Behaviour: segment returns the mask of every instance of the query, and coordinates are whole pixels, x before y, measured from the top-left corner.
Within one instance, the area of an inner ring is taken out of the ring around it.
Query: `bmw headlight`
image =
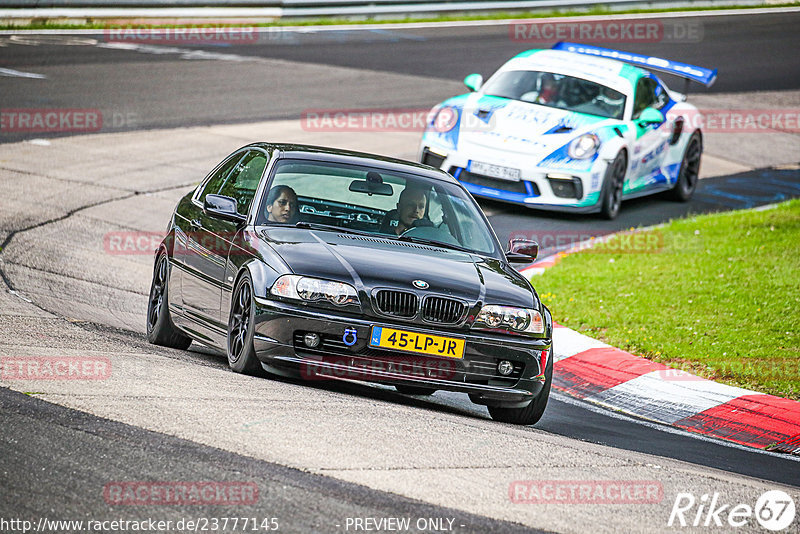
[[[536,334],[543,334],[545,328],[542,316],[539,311],[531,309],[496,305],[484,305],[475,320],[474,328],[500,329],[514,332]]]
[[[283,275],[277,279],[270,290],[270,294],[284,298],[309,302],[325,301],[338,306],[342,306],[350,304],[359,304],[357,292],[354,287],[346,283],[296,275]]]
[[[568,148],[568,153],[571,158],[576,159],[586,159],[592,157],[597,151],[600,145],[599,138],[594,134],[584,134],[572,141]]]

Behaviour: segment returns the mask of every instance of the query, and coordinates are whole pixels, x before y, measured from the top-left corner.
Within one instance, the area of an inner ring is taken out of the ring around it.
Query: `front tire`
[[[256,356],[253,339],[255,327],[255,312],[252,281],[249,274],[245,273],[240,278],[234,291],[231,304],[226,345],[226,351],[230,368],[236,372],[251,375],[259,375],[262,371],[260,363]]]
[[[540,420],[544,413],[548,402],[551,387],[553,370],[553,355],[551,346],[548,353],[550,357],[545,370],[545,383],[543,388],[539,395],[527,406],[523,408],[507,408],[488,406],[488,410],[493,420],[505,423],[521,425],[534,425]]]
[[[682,160],[678,178],[675,187],[669,192],[672,199],[681,202],[686,202],[690,200],[696,188],[699,179],[700,161],[702,153],[702,144],[700,136],[695,131],[690,138],[688,143]]]
[[[153,344],[184,350],[188,348],[192,340],[177,329],[172,322],[169,310],[168,285],[170,268],[168,255],[162,251],[156,259],[148,304],[146,329],[148,341]]]
[[[603,218],[610,220],[615,219],[618,215],[621,207],[623,191],[624,181],[627,170],[627,157],[625,152],[621,151],[607,168],[604,179],[601,194],[601,208],[600,213]]]

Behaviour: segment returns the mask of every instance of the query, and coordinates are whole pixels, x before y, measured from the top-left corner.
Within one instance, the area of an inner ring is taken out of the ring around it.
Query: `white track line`
[[[14,70],[15,69],[0,68],[0,76],[12,77],[16,77],[36,79],[46,79],[46,75],[26,72]]]

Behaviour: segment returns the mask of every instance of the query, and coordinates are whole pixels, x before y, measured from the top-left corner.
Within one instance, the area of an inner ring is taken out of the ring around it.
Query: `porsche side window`
[[[666,106],[670,99],[669,95],[665,89],[660,83],[654,82],[655,86],[655,96],[656,100],[653,107],[660,110]]]
[[[203,203],[207,194],[217,194],[225,180],[235,166],[246,154],[238,153],[232,156],[218,169],[214,173],[207,182],[198,198],[201,204]]]
[[[237,209],[240,214],[246,215],[253,200],[257,188],[267,163],[267,156],[261,151],[253,150],[246,154],[226,177],[221,186],[218,194],[230,197],[237,200]]]
[[[667,93],[657,81],[651,78],[643,78],[639,79],[636,90],[636,94],[634,102],[633,119],[638,118],[642,111],[649,106],[659,110],[663,108],[669,100]]]

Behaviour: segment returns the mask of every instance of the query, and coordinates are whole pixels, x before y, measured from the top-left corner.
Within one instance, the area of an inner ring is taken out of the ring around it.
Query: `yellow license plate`
[[[377,326],[373,326],[370,339],[370,346],[436,356],[462,359],[464,353],[465,343],[464,339],[444,337]]]

